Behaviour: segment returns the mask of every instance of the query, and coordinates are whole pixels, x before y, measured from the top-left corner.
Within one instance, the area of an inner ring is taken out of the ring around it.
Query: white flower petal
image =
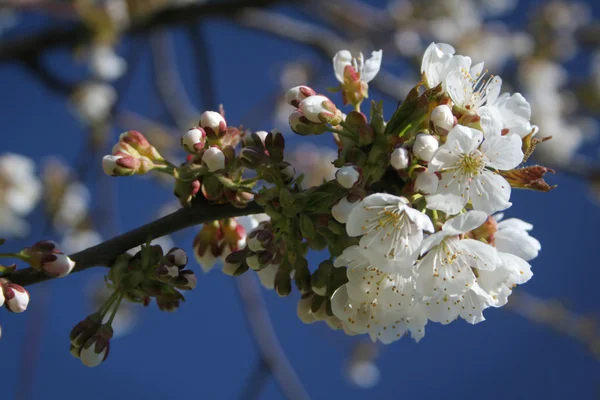
[[[377,75],[380,69],[382,60],[382,50],[377,51],[373,51],[371,57],[365,61],[364,66],[362,71],[360,71],[360,75],[361,81],[368,83]]]
[[[477,211],[469,211],[469,212],[459,215],[449,220],[443,225],[442,230],[448,235],[457,235],[465,233],[475,229],[482,225],[487,219],[487,214],[483,212]]]
[[[509,170],[515,168],[523,161],[522,142],[521,138],[515,134],[509,134],[504,136],[488,136],[481,146],[482,152],[487,156],[489,160],[486,164],[491,167],[500,170]]]
[[[470,190],[471,201],[475,210],[483,211],[491,215],[497,211],[501,211],[508,208],[513,204],[509,202],[511,191],[510,184],[501,176],[490,171],[485,170],[484,172],[473,179],[472,186]]]

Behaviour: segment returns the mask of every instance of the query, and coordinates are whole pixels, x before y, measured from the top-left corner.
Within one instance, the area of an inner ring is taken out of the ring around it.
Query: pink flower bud
[[[220,113],[212,111],[205,111],[201,116],[200,121],[200,125],[206,132],[211,134],[215,136],[219,136],[224,134],[227,130],[227,126],[226,122],[224,118]]]
[[[137,131],[132,130],[121,134],[119,138],[119,143],[125,143],[135,149],[139,155],[147,157],[151,160],[160,162],[164,161],[163,157],[160,154],[155,147],[150,144],[143,134]]]
[[[412,151],[415,156],[424,161],[429,162],[432,158],[435,152],[439,148],[439,143],[437,139],[432,135],[426,133],[418,134],[413,145]]]
[[[350,189],[356,185],[360,180],[362,175],[362,171],[359,167],[350,165],[340,168],[336,173],[336,179],[341,186],[347,189]]]
[[[321,95],[317,95],[306,98],[300,102],[299,107],[304,115],[309,121],[317,123],[328,123],[336,126],[342,119],[342,115],[341,111],[337,109],[334,103],[326,97]]]
[[[392,153],[390,157],[390,163],[394,169],[399,170],[406,169],[409,164],[409,155],[407,150],[398,146]]]
[[[325,132],[327,128],[323,123],[315,123],[308,120],[304,115],[300,109],[297,109],[292,112],[289,117],[289,123],[292,130],[296,133],[303,136],[310,135],[316,135],[321,134]]]
[[[195,238],[193,244],[194,254],[196,259],[204,272],[210,271],[216,262],[218,257],[223,253],[223,246],[221,243],[223,237],[223,233],[217,220],[212,222],[204,224],[202,228]]]
[[[284,98],[287,103],[295,107],[298,107],[300,102],[306,98],[312,96],[316,95],[316,92],[312,88],[305,86],[299,86],[292,88],[287,91]]]
[[[146,157],[140,156],[142,157],[136,158],[128,155],[118,154],[116,155],[107,155],[103,157],[102,166],[105,173],[110,176],[128,176],[136,174],[144,174],[150,171],[154,166],[151,160]]]
[[[192,154],[196,154],[201,151],[205,147],[206,141],[206,132],[200,127],[190,129],[187,133],[182,136],[181,141],[182,146],[187,152]]]
[[[68,275],[72,270],[76,264],[69,257],[64,254],[60,253],[55,253],[53,254],[47,254],[41,258],[41,263],[40,268],[46,273],[51,276],[58,277],[64,277]]]
[[[212,146],[205,151],[202,157],[202,163],[205,164],[210,172],[214,172],[225,168],[225,156],[221,149],[215,146]]]
[[[22,286],[12,283],[4,278],[0,284],[2,287],[3,294],[5,302],[4,303],[5,307],[10,311],[16,313],[20,313],[26,310],[29,302],[29,294]]]
[[[455,118],[450,107],[447,105],[439,105],[432,110],[430,117],[431,122],[436,130],[441,129],[442,131],[437,133],[446,133],[452,129],[455,124]]]

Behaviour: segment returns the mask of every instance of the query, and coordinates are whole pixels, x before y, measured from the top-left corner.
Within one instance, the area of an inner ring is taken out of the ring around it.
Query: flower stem
[[[120,294],[119,295],[119,296],[116,304],[113,309],[110,317],[107,323],[108,325],[112,325],[112,323],[120,306],[121,303],[124,296],[124,293],[115,292]]]
[[[107,300],[100,309],[99,311],[102,318],[102,320],[116,299],[116,297],[120,292],[116,289],[109,297]]]
[[[16,258],[27,262],[29,259],[30,258],[19,253],[0,253],[0,258]]]

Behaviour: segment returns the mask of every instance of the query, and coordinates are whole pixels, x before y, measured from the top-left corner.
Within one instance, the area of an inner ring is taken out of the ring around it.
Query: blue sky
[[[30,288],[33,303],[41,303],[38,315],[0,313],[3,335],[0,345],[2,393],[7,398],[15,398],[24,389],[17,387],[17,373],[28,322],[41,331],[30,398],[140,399],[167,398],[206,399],[237,398],[258,355],[245,322],[231,278],[217,271],[202,276],[198,268],[199,284],[175,314],[162,313],[153,305],[141,311],[139,323],[132,333],[114,341],[108,361],[97,369],[86,369],[68,353],[68,335],[71,327],[90,312],[85,292],[91,280],[101,281],[105,270],[97,269]],[[296,317],[297,292],[283,300],[272,292],[263,292],[280,341],[313,399],[413,398],[510,399],[563,399],[569,397],[588,399],[600,397],[600,365],[582,344],[503,309],[490,309],[485,313],[487,321],[472,327],[460,320],[446,326],[428,324],[426,337],[418,344],[407,338],[383,348],[377,362],[382,374],[380,385],[366,391],[351,385],[343,374],[344,360],[357,340],[319,324],[305,325]],[[532,262],[534,277],[522,290],[545,299],[559,299],[577,313],[598,315],[597,283],[600,276],[595,250],[600,214],[584,181],[559,173],[549,179],[560,187],[549,194],[515,190],[507,217],[519,217],[535,225],[532,234],[543,244],[540,256]],[[18,65],[0,65],[2,140],[0,150],[23,153],[40,162],[48,155],[57,155],[70,163],[77,158],[87,134],[65,105],[63,97],[49,91]],[[302,58],[319,63],[327,62],[302,47],[236,27],[225,21],[212,21],[204,27],[208,33],[211,58],[215,62],[217,100],[225,105],[229,124],[240,124],[249,107],[277,88],[274,73],[284,62]],[[92,192],[114,190],[115,223],[107,224],[102,233],[106,238],[150,221],[163,203],[172,198],[169,191],[146,179],[111,179],[99,174],[99,158],[88,180]],[[150,83],[149,53],[144,51],[124,106],[159,120],[166,120]],[[182,31],[175,34],[183,78],[196,105],[201,108],[194,75],[197,64],[184,52],[188,45]],[[74,67],[65,51],[49,55],[46,61],[63,76],[81,75],[83,66]],[[176,236],[176,243],[189,251],[196,228],[192,228]],[[266,114],[252,119],[251,129],[271,129],[271,116]],[[270,380],[260,398],[277,399],[282,396]],[[33,17],[26,19],[29,31],[44,23]],[[329,138],[309,138],[319,145],[334,146]],[[287,145],[291,147],[307,139],[290,135]],[[319,92],[336,83],[333,74],[321,87],[315,87]],[[127,50],[142,43],[127,40],[121,48]],[[34,221],[42,216],[39,210],[31,217],[35,228],[43,225]],[[385,109],[388,116],[393,112],[394,104],[388,100]],[[314,265],[321,261],[315,254],[308,259]],[[43,239],[34,228],[33,240]],[[513,15],[529,9],[526,4]],[[108,207],[95,201],[94,207]]]

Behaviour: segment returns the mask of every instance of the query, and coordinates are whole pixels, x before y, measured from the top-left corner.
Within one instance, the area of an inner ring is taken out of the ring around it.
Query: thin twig
[[[265,384],[270,376],[270,371],[268,366],[265,362],[262,357],[259,357],[253,368],[251,372],[246,379],[246,383],[243,387],[239,397],[242,400],[249,400],[258,399],[262,391]]]
[[[330,58],[341,49],[346,49],[350,47],[348,42],[334,32],[316,25],[299,21],[295,19],[276,12],[252,9],[241,12],[235,20],[242,26],[272,34],[310,47],[320,52],[323,56]],[[396,101],[404,96],[411,89],[408,85],[396,76],[382,69],[371,84],[384,95]]]
[[[150,35],[150,43],[152,51],[152,62],[154,73],[154,80],[155,86],[162,104],[168,113],[174,124],[182,131],[189,128],[190,121],[194,120],[199,114],[193,105],[190,99],[179,75],[177,65],[175,61],[177,58],[172,43],[171,34],[165,31],[155,32]]]
[[[188,26],[188,37],[191,43],[193,58],[195,64],[193,68],[196,72],[198,87],[202,108],[205,110],[217,110],[218,105],[214,88],[215,76],[212,66],[210,50],[203,23],[201,22]]]
[[[285,397],[290,400],[301,400],[308,399],[309,397],[282,348],[276,335],[267,311],[266,305],[262,296],[255,276],[249,274],[245,274],[237,278],[235,283],[245,310],[245,314],[255,342],[261,357],[267,365],[272,375]]]
[[[150,16],[136,19],[126,30],[124,34],[143,34],[161,28],[191,23],[206,17],[231,17],[236,15],[239,11],[247,8],[264,7],[286,2],[290,3],[298,0],[233,0],[225,2],[216,1],[172,6],[163,8]],[[71,48],[83,43],[88,43],[93,34],[90,30],[82,21],[68,27],[60,26],[53,27],[36,33],[0,43],[0,62],[22,60],[35,58],[49,50],[59,47],[66,47]]]

